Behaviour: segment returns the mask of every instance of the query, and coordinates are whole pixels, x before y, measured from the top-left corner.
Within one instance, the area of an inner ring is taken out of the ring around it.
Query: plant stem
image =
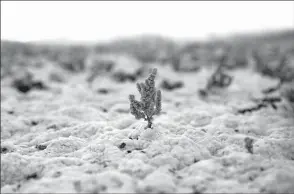
[[[147,123],[146,129],[149,128],[153,127],[152,126],[152,122],[150,118],[148,117],[147,116],[148,125]]]

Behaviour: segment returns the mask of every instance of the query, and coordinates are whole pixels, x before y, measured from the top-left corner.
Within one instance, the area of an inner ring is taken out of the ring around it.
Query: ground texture
[[[163,79],[178,80],[183,81],[183,87],[170,91],[162,89],[162,114],[154,118],[153,129],[144,129],[147,123],[142,120],[137,120],[129,112],[128,94],[133,94],[140,98],[134,82],[117,83],[107,75],[99,75],[90,86],[86,81],[86,74],[73,74],[62,72],[67,81],[62,83],[55,83],[48,80],[49,65],[44,68],[37,68],[32,70],[37,79],[42,80],[51,88],[47,90],[33,90],[24,94],[11,87],[9,78],[1,81],[1,193],[8,193],[144,193],[148,192],[165,193],[294,193],[294,117],[286,110],[287,106],[283,101],[278,103],[276,109],[269,106],[259,110],[239,115],[237,110],[253,106],[252,98],[262,96],[261,90],[276,84],[277,80],[265,77],[250,69],[235,70],[228,72],[235,79],[228,88],[217,91],[204,98],[199,97],[198,90],[204,87],[213,70],[204,68],[197,72],[189,72],[183,73],[175,72],[168,66],[154,66],[159,70],[155,81],[157,88]],[[253,154],[249,152],[245,145],[246,136],[253,140]]]

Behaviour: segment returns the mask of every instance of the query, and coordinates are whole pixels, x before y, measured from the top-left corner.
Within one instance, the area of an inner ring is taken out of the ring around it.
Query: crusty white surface
[[[52,89],[48,91],[32,91],[27,94],[20,94],[7,84],[9,80],[1,82],[1,147],[8,149],[1,154],[1,192],[8,193],[132,193],[160,192],[171,193],[234,193],[238,192],[249,193],[294,193],[294,117],[283,109],[283,103],[279,103],[278,110],[274,110],[270,107],[243,115],[235,115],[236,109],[253,105],[249,98],[261,96],[261,90],[278,82],[262,76],[250,70],[237,70],[229,73],[235,77],[232,85],[227,89],[202,101],[197,94],[198,89],[203,88],[211,71],[204,69],[198,72],[176,74],[167,66],[158,68],[157,86],[164,77],[184,81],[184,88],[172,91],[162,90],[162,114],[154,118],[154,129],[144,130],[145,122],[134,118],[129,112],[128,94],[134,94],[139,99],[139,94],[134,83],[117,83],[106,76],[101,76],[94,81],[93,88],[110,88],[110,94],[100,94],[89,88],[85,81],[85,75],[67,75],[67,83],[54,84],[45,79]],[[244,137],[254,138],[254,154],[249,154],[244,146]],[[40,70],[37,75],[41,78],[47,77],[48,71]],[[38,150],[35,145],[47,145],[46,149]],[[27,179],[28,175],[37,174],[36,178]],[[120,148],[121,143],[125,143],[125,148]],[[38,124],[32,126],[33,121]]]

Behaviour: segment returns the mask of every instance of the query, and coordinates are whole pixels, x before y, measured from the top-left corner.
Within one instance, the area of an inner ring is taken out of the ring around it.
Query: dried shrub
[[[148,122],[148,125],[144,128],[152,128],[152,126],[153,116],[156,115],[160,114],[161,110],[161,91],[159,90],[156,91],[155,84],[155,77],[157,73],[157,69],[153,69],[151,73],[147,79],[146,78],[145,83],[137,83],[137,88],[141,96],[141,101],[139,101],[135,100],[135,96],[133,95],[129,95],[130,104],[130,108],[131,114],[133,114],[137,120],[142,118]]]

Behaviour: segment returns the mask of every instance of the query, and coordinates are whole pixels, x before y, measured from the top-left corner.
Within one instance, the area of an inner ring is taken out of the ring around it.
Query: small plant
[[[86,80],[89,84],[92,84],[95,79],[100,75],[110,72],[113,68],[115,64],[114,63],[113,61],[109,60],[99,60],[101,61],[97,61],[90,69],[89,75]]]
[[[142,118],[148,122],[148,125],[144,128],[151,128],[152,126],[153,116],[155,115],[159,115],[161,111],[161,91],[159,90],[156,91],[155,84],[155,77],[157,73],[157,69],[155,68],[154,68],[149,76],[145,81],[145,83],[137,83],[137,88],[139,92],[141,95],[141,101],[139,101],[135,100],[135,96],[133,95],[129,95],[130,104],[130,108],[131,114],[133,114],[137,120]]]
[[[123,82],[121,83],[128,81],[134,82],[142,75],[144,70],[142,69],[144,68],[142,68],[138,69],[136,72],[132,73],[129,73],[121,71],[116,72],[112,75],[113,79],[119,82]]]
[[[29,72],[24,72],[23,74],[19,76],[14,80],[13,79],[12,86],[15,88],[20,92],[25,93],[29,92],[31,89],[46,90],[49,88],[41,81],[35,81],[33,78],[33,74]]]
[[[214,88],[227,88],[231,83],[233,79],[232,76],[228,75],[229,74],[224,73],[223,68],[224,67],[223,63],[220,63],[220,64],[216,70],[211,76],[208,81],[205,89],[203,89],[199,90],[199,94],[202,96],[206,96],[209,90],[213,89]]]
[[[164,79],[166,80],[163,80],[160,86],[164,89],[168,90],[172,90],[180,88],[182,88],[184,84],[183,83],[182,81],[177,81],[173,82],[169,80]]]
[[[216,72],[213,74],[209,80],[207,85],[207,89],[211,89],[213,87],[225,88],[229,86],[230,85],[232,81],[232,77],[224,73],[220,65],[220,69],[219,67]]]
[[[287,84],[283,84],[283,85],[280,90],[280,94],[282,98],[283,100],[284,98],[284,100],[288,106],[287,108],[293,111],[294,113],[294,81],[291,82]]]
[[[288,65],[289,61],[288,62],[288,57],[285,53],[279,60],[278,66],[277,66],[275,70],[273,70],[273,76],[279,79],[279,81],[277,85],[273,87],[269,88],[265,90],[262,92],[266,94],[274,92],[280,89],[283,84],[287,82],[291,82],[293,80],[294,76],[294,69],[292,68]]]
[[[263,75],[271,77],[274,77],[276,71],[276,67],[273,67],[267,64],[271,63],[270,62],[269,58],[261,55],[261,53],[257,50],[253,50],[252,53],[252,58],[254,59],[255,63],[255,67],[256,71],[261,73]]]
[[[294,81],[292,81],[292,82],[288,84],[283,86],[281,90],[281,96],[283,97],[287,100],[292,103],[294,103]]]
[[[271,55],[264,57],[261,56],[258,52],[259,51],[253,51],[253,55],[252,55],[256,63],[256,67],[257,71],[266,76],[268,76],[272,78],[277,78],[279,81],[277,85],[273,87],[263,90],[263,93],[266,94],[272,93],[278,91],[284,83],[293,81],[294,79],[294,68],[289,65],[290,61],[289,62],[289,57],[290,51],[287,51],[283,53],[277,48],[271,52]],[[269,65],[272,61],[269,59],[267,59],[271,57],[276,59],[274,60],[277,60],[277,64],[276,62],[275,65]]]
[[[245,144],[245,147],[249,153],[253,154],[253,144],[254,140],[251,138],[250,137],[246,137],[244,140]]]
[[[184,51],[180,52],[171,57],[171,64],[174,71],[179,72],[197,72],[202,68],[194,62],[198,60],[196,56],[190,56],[189,54],[185,54],[185,51],[183,52]],[[184,65],[188,63],[190,65]]]
[[[263,97],[265,98],[257,99],[252,99],[255,103],[256,101],[256,105],[252,107],[238,110],[239,115],[240,114],[244,114],[248,112],[250,112],[250,113],[254,111],[257,111],[263,108],[268,108],[266,107],[270,106],[274,109],[276,110],[277,108],[276,102],[277,103],[281,101],[281,98],[279,97]]]
[[[277,111],[278,107],[276,103],[283,102],[285,103],[286,107],[286,109],[293,110],[294,112],[294,89],[293,84],[294,86],[294,81],[293,81],[289,83],[286,82],[282,83],[279,89],[279,94],[280,95],[271,97],[267,96],[260,99],[252,99],[256,104],[255,106],[248,108],[238,110],[238,113],[243,114],[250,112],[257,111],[263,108],[268,108],[266,107],[270,106]]]

